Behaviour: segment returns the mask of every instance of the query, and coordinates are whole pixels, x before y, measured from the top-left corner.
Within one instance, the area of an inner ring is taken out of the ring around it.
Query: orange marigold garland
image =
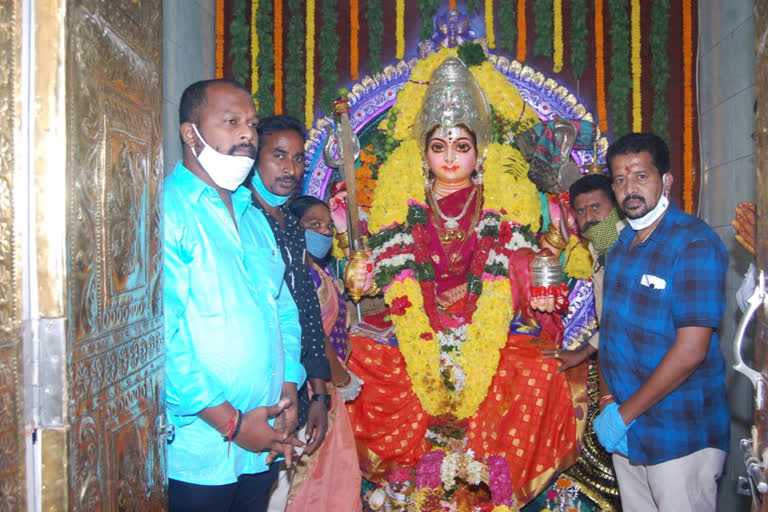
[[[642,72],[641,49],[641,29],[640,25],[641,15],[641,11],[640,0],[632,0],[631,5],[631,57],[633,105],[632,109],[633,115],[633,132],[642,132],[642,101],[641,78]]]
[[[216,78],[223,78],[224,51],[224,0],[217,0],[216,3]]]
[[[608,122],[606,101],[605,88],[605,65],[604,42],[603,5],[603,0],[594,0],[595,19],[594,23],[595,43],[595,60],[596,90],[597,106],[599,125],[602,132],[608,132]]]
[[[283,9],[282,0],[274,0],[274,84],[275,106],[274,111],[276,115],[282,114],[283,94]]]
[[[350,73],[352,81],[357,81],[359,78],[359,31],[360,27],[359,22],[359,0],[350,0]]]
[[[524,62],[526,60],[527,46],[526,19],[526,0],[518,0],[517,5],[517,29],[518,33],[517,44],[517,55],[516,59],[520,62]]]
[[[693,190],[694,178],[693,157],[693,80],[692,67],[693,63],[692,44],[692,0],[683,0],[682,12],[683,24],[683,118],[684,125],[683,136],[683,202],[684,210],[689,213],[693,213]]]

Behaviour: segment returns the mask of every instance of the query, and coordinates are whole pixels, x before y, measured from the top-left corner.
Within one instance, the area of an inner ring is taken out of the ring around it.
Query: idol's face
[[[448,129],[446,134],[438,127],[426,140],[426,160],[436,182],[441,185],[448,185],[453,186],[466,184],[468,187],[471,183],[471,177],[477,163],[477,152],[473,136],[465,127]]]
[[[573,200],[573,206],[575,213],[576,222],[581,233],[584,233],[605,219],[610,213],[613,207],[612,200],[604,190],[598,189],[592,191],[579,194]]]
[[[645,150],[638,153],[615,155],[610,162],[610,166],[614,192],[617,203],[628,219],[637,219],[643,217],[656,206],[663,193],[668,193],[672,182],[672,176],[668,173],[664,179],[654,164],[651,154]]]

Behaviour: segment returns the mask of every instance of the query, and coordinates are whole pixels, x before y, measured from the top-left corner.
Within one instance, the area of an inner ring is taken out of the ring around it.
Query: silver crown
[[[482,155],[487,145],[491,142],[492,130],[490,107],[475,77],[463,62],[455,57],[448,57],[432,74],[424,99],[421,112],[416,122],[414,134],[424,148],[426,144],[425,137],[433,128],[440,127],[442,136],[462,125],[473,132],[477,140],[477,155]]]

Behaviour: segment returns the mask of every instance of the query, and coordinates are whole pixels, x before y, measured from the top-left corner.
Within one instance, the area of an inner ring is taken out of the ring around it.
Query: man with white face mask
[[[258,117],[248,90],[231,80],[210,80],[192,84],[183,92],[179,111],[183,158],[164,182],[164,286],[167,416],[176,433],[168,447],[169,511],[264,511],[277,473],[274,457],[284,455],[290,464],[294,447],[303,445],[292,434],[271,426],[275,420],[296,415],[295,389],[305,381],[305,372],[300,362],[300,331],[297,308],[283,280],[284,263],[266,220],[251,209],[251,192],[242,185],[256,158]]]
[[[670,203],[667,198],[673,180],[669,170],[669,151],[664,141],[654,134],[627,134],[609,147],[607,158],[617,202],[632,229],[623,229],[606,260],[603,310],[600,325],[601,413],[593,425],[600,441],[612,455],[624,511],[715,511],[718,480],[724,464],[728,442],[729,419],[724,381],[725,373],[717,332],[725,307],[724,282],[728,259],[724,245],[709,226]]]

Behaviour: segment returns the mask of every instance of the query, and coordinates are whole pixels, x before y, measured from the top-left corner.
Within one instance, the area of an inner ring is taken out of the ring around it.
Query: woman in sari
[[[562,286],[533,287],[530,265],[540,253],[538,233],[542,216],[537,189],[526,176],[527,164],[514,146],[500,143],[538,121],[516,91],[488,62],[469,69],[447,49],[435,55],[419,77],[416,69],[400,96],[387,125],[399,143],[380,169],[369,224],[375,284],[383,290],[397,339],[385,343],[353,334],[349,368],[366,383],[357,399],[347,403],[365,478],[380,483],[383,493],[372,493],[369,507],[411,507],[415,510],[437,510],[440,503],[480,505],[495,504],[500,511],[517,501],[525,504],[550,484],[555,474],[575,462],[586,415],[586,367],[557,374],[558,364],[542,358],[540,349],[559,349],[563,334],[562,314],[568,306]],[[494,113],[502,125],[502,115],[514,107],[517,123],[509,130],[500,131],[492,121],[489,105],[476,75],[507,103]],[[455,477],[474,485],[456,490],[452,482]],[[479,473],[487,486],[476,486]]]

